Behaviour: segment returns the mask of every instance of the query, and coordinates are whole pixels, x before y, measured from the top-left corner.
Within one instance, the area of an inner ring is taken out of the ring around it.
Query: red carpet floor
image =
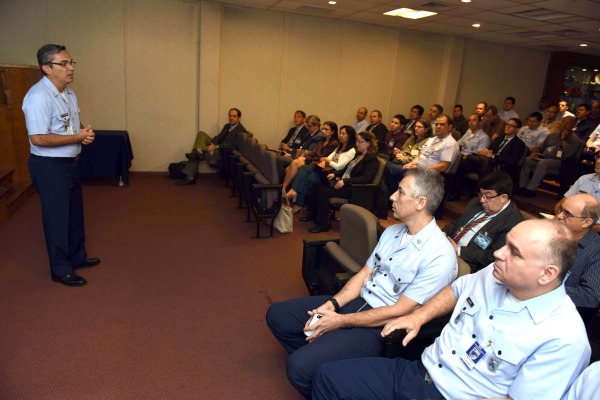
[[[301,276],[302,240],[311,224],[296,224],[296,231],[288,236],[276,233],[273,239],[251,239],[256,225],[245,223],[245,210],[240,210],[223,181],[212,175],[203,175],[195,186],[177,187],[163,175],[132,175],[130,188],[120,188],[107,181],[86,182],[84,190],[88,255],[102,258],[101,266],[80,272],[90,282],[84,287],[70,288],[51,282],[41,223],[39,199],[36,195],[0,227],[0,399],[299,399],[285,377],[285,352],[272,337],[265,324],[265,311],[272,302],[307,294]]]

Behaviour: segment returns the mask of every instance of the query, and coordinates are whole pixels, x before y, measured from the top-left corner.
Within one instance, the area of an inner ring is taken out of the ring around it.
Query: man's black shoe
[[[323,224],[325,225],[318,225],[311,228],[309,230],[310,233],[318,233],[330,231],[331,225],[327,224]]]
[[[60,277],[52,274],[51,279],[56,282],[60,283],[66,286],[82,286],[86,284],[87,283],[86,279],[74,273],[70,274],[69,274],[61,276]]]
[[[188,160],[199,161],[203,159],[202,153],[200,153],[197,149],[193,149],[191,153],[185,153],[185,155]]]
[[[73,267],[74,271],[75,270],[82,268],[91,268],[96,266],[100,264],[101,260],[98,258],[88,258],[78,265]]]

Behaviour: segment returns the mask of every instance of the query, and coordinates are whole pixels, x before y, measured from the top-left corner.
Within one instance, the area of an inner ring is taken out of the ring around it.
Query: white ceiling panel
[[[337,5],[329,5],[327,0],[221,0],[222,4],[329,18],[387,26],[403,27],[429,32],[470,37],[476,39],[541,48],[552,51],[570,51],[600,56],[600,46],[595,45],[600,39],[600,1],[596,0],[474,0],[470,3],[463,3],[459,0],[337,0]],[[403,7],[435,11],[439,14],[424,19],[416,20],[385,16],[382,13]],[[551,12],[567,13],[574,16],[558,19],[541,21],[519,17],[512,14],[539,9]],[[543,42],[523,36],[523,32],[532,32],[531,36],[544,38]],[[595,43],[587,48],[579,48],[579,41]],[[482,23],[481,28],[477,29],[470,27],[475,22]],[[552,32],[558,32],[558,37],[547,35]],[[582,32],[567,32],[570,30]]]

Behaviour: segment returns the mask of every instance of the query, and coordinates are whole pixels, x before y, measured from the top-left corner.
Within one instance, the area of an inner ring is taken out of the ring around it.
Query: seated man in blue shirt
[[[382,330],[384,337],[401,328],[408,332],[402,344],[407,345],[418,333],[421,327],[432,319],[452,312],[450,320],[434,343],[423,352],[420,360],[410,361],[399,358],[358,358],[322,364],[315,374],[312,394],[314,399],[362,398],[385,399],[474,399],[489,398],[536,399],[560,399],[571,384],[588,364],[591,352],[584,326],[562,283],[574,262],[577,253],[576,244],[570,239],[563,225],[556,221],[546,220],[529,220],[520,223],[508,233],[506,245],[495,253],[496,261],[477,273],[462,276],[413,313],[390,322]]]
[[[378,356],[382,350],[382,342],[379,334],[381,327],[394,318],[408,314],[418,308],[456,278],[457,264],[455,252],[437,225],[433,216],[443,196],[443,179],[437,171],[417,167],[407,173],[392,196],[394,216],[405,223],[393,225],[386,229],[365,266],[334,297],[316,296],[296,299],[273,304],[267,312],[267,322],[271,331],[289,354],[286,371],[291,384],[305,396],[309,396],[312,388],[312,376],[317,367],[325,362],[364,356]],[[323,316],[309,327],[309,323],[316,313]]]

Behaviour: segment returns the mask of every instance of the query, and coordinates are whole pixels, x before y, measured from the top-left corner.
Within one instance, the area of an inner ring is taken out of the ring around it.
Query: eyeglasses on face
[[[357,140],[356,141],[357,144],[367,143],[369,141],[363,140],[359,140],[361,139]]]
[[[501,196],[503,194],[492,195],[488,193],[484,193],[478,192],[478,194],[477,194],[480,199],[484,199],[487,201],[488,201],[494,198]]]
[[[561,213],[563,214],[565,218],[573,218],[586,219],[587,217],[580,216],[576,216],[574,215],[569,211],[565,209],[561,206],[559,206],[558,209],[558,213],[561,214]]]
[[[56,65],[66,68],[70,65],[72,67],[74,67],[76,65],[76,61],[72,60],[70,61],[63,61],[59,63],[53,62],[47,62],[46,64]]]

